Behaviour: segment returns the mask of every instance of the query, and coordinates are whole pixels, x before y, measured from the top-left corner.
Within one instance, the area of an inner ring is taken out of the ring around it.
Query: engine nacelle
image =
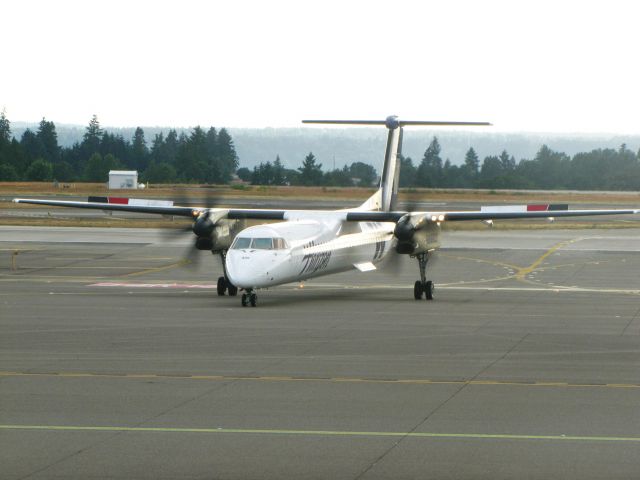
[[[200,250],[209,250],[215,252],[226,250],[230,247],[236,235],[243,228],[243,222],[236,220],[220,220],[214,224],[208,217],[204,220],[197,219],[193,226],[193,231],[197,236],[195,247]]]
[[[408,218],[406,221],[399,221],[394,231],[397,240],[396,249],[397,253],[404,254],[414,255],[432,250],[438,248],[440,244],[439,239],[440,227],[439,223],[430,221],[421,225],[416,229]]]

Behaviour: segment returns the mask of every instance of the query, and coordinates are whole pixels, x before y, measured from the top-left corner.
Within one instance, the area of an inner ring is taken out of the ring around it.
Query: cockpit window
[[[245,249],[249,248],[251,243],[251,239],[249,238],[237,237],[233,245],[232,249]]]
[[[249,249],[272,250],[270,249],[280,250],[288,248],[287,243],[284,238],[255,238],[237,237],[231,248],[234,249]]]
[[[273,241],[273,248],[276,249],[285,249],[287,248],[287,244],[285,240],[282,238],[274,238]]]
[[[261,249],[268,250],[273,248],[273,245],[272,238],[253,238],[252,241],[251,248],[256,249]]]

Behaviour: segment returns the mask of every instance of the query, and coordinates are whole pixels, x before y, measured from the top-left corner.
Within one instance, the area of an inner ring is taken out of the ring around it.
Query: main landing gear
[[[431,280],[426,281],[426,270],[429,257],[429,252],[426,252],[415,255],[418,260],[420,272],[420,280],[416,281],[414,285],[414,298],[417,300],[421,300],[424,293],[426,300],[433,300],[434,284]]]
[[[220,251],[224,275],[219,277],[217,283],[217,292],[218,296],[224,296],[226,291],[228,291],[229,296],[236,296],[238,292],[238,288],[229,281],[227,276],[226,267],[226,251]]]
[[[241,303],[244,308],[250,304],[252,308],[257,306],[257,294],[251,289],[247,289],[247,291],[242,294],[241,299]]]

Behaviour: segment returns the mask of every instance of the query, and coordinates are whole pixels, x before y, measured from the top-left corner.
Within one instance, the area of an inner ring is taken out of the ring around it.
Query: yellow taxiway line
[[[640,389],[640,384],[626,383],[575,383],[556,381],[510,381],[488,380],[444,379],[422,379],[414,378],[402,379],[343,377],[309,377],[287,376],[246,376],[182,374],[119,373],[73,372],[24,372],[0,371],[0,377],[42,377],[65,378],[106,378],[129,379],[166,379],[216,381],[243,381],[266,382],[307,382],[340,383],[398,384],[411,385],[448,385],[498,386],[546,387],[565,388],[593,388]]]
[[[482,439],[505,440],[540,440],[586,442],[640,442],[640,437],[605,436],[566,435],[487,434],[481,433],[400,432],[317,430],[274,429],[207,428],[151,427],[99,426],[45,425],[0,425],[0,430],[62,431],[77,432],[118,432],[173,433],[220,434],[280,435],[285,435],[335,437],[389,437],[447,439]]]

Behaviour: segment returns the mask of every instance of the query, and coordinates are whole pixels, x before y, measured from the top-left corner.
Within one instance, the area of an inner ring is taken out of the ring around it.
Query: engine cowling
[[[236,234],[242,227],[242,223],[236,220],[219,219],[216,221],[212,216],[208,210],[199,215],[193,223],[192,230],[196,237],[195,247],[200,250],[209,250],[215,252],[225,250],[229,248]]]
[[[439,247],[439,240],[440,226],[438,222],[427,221],[416,225],[410,216],[406,215],[398,221],[394,230],[394,235],[397,239],[396,248],[397,253],[404,254],[414,255],[432,250]]]

